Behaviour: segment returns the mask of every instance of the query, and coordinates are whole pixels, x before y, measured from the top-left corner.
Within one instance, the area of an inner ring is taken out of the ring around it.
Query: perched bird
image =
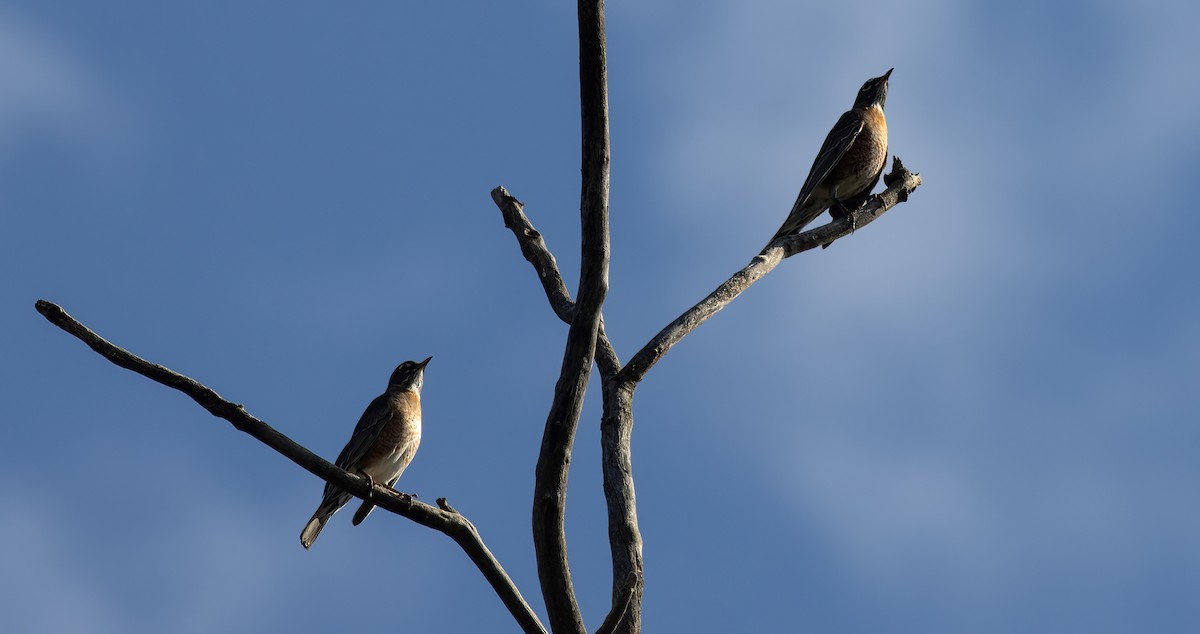
[[[800,231],[828,208],[834,221],[846,216],[866,201],[879,178],[887,158],[887,126],[883,111],[891,69],[883,75],[866,81],[858,93],[852,108],[843,114],[828,134],[803,185],[788,217],[770,241]]]
[[[423,383],[424,370],[432,356],[421,362],[406,361],[398,366],[391,375],[386,391],[371,402],[362,415],[349,441],[335,461],[336,466],[350,472],[363,475],[373,482],[383,482],[392,487],[413,458],[421,438],[421,416],[420,393]],[[331,516],[354,496],[327,482],[321,503],[300,534],[301,545],[309,549]],[[371,501],[364,501],[353,517],[352,524],[357,525],[363,521],[375,506]]]

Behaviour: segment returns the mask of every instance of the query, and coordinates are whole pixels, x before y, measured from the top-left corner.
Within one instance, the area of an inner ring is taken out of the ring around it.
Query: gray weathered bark
[[[579,0],[578,9],[582,145],[582,181],[580,203],[582,244],[581,271],[576,303],[567,336],[562,366],[547,419],[535,475],[532,521],[533,537],[540,581],[551,628],[556,633],[586,634],[571,580],[565,533],[565,506],[570,457],[590,374],[601,318],[601,310],[608,288],[609,236],[608,225],[609,177],[609,142],[603,1]]]
[[[718,312],[787,257],[828,244],[865,226],[902,201],[921,183],[919,176],[907,170],[896,157],[892,172],[885,178],[888,188],[847,217],[800,234],[779,238],[706,297],[669,324],[653,338],[623,367],[601,325],[597,339],[597,359],[601,374],[603,407],[601,430],[603,482],[608,511],[610,548],[613,562],[613,606],[609,616],[623,612],[614,631],[624,634],[640,633],[642,588],[642,540],[638,526],[630,445],[633,425],[632,405],[635,388],[649,370],[675,345],[706,320]],[[491,192],[493,200],[501,212],[507,228],[512,231],[524,256],[534,267],[556,316],[570,324],[576,311],[551,251],[524,212],[524,205],[501,186]],[[561,496],[566,494],[564,478]]]

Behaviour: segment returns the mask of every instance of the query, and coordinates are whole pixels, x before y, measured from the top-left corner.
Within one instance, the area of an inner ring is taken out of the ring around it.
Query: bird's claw
[[[375,486],[375,482],[370,474],[364,471],[357,472],[368,481],[368,490],[367,494],[366,499],[369,500],[373,498],[373,487]]]

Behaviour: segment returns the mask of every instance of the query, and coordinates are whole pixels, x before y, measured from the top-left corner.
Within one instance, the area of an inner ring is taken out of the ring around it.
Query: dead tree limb
[[[604,492],[608,509],[609,537],[613,563],[613,604],[606,622],[624,628],[640,623],[642,583],[642,539],[638,528],[630,446],[632,427],[632,386],[614,380],[621,366],[612,345],[604,332],[602,323],[598,334],[596,356],[602,382],[601,454]],[[505,220],[505,225],[515,236],[525,259],[530,262],[543,286],[550,304],[560,319],[569,324],[574,314],[574,307],[552,253],[542,237],[525,214],[523,204],[502,187],[496,187],[490,194]],[[610,621],[618,611],[625,617]]]
[[[557,634],[586,634],[572,583],[565,537],[565,501],[571,454],[593,361],[602,378],[603,413],[600,420],[603,471],[613,569],[611,609],[596,634],[640,634],[643,584],[641,535],[638,526],[630,447],[633,422],[633,392],[649,370],[676,344],[788,257],[827,244],[864,226],[905,199],[922,181],[897,160],[885,181],[888,189],[845,218],[800,234],[780,237],[704,299],[661,330],[623,366],[604,330],[602,308],[608,291],[609,243],[609,133],[603,0],[578,0],[582,150],[582,179],[580,201],[582,258],[577,298],[573,301],[551,252],[524,213],[522,204],[500,187],[491,194],[525,256],[537,272],[554,313],[569,325],[560,373],[548,413],[535,477],[532,523],[539,578],[552,630]],[[434,508],[330,464],[200,383],[138,357],[106,341],[49,302],[39,301],[36,308],[51,322],[86,343],[110,361],[184,393],[214,415],[223,418],[312,473],[358,497],[371,496],[375,505],[446,534],[462,547],[483,574],[525,632],[546,634],[544,627],[484,543],[475,527],[442,498]]]
[[[676,344],[706,320],[721,310],[764,275],[771,271],[785,258],[832,242],[862,228],[902,201],[922,182],[918,174],[908,171],[896,157],[893,164],[893,171],[885,177],[888,187],[884,192],[871,198],[856,211],[844,218],[802,233],[779,238],[706,297],[666,326],[633,356],[617,375],[616,380],[620,382],[637,383]]]
[[[500,185],[491,191],[491,197],[501,212],[506,227],[515,235],[524,258],[532,265],[542,284],[549,302],[556,315],[566,324],[571,324],[575,313],[575,306],[552,253],[547,246],[541,233],[535,229],[524,212],[524,204]],[[602,378],[612,377],[620,368],[620,362],[604,330],[602,315],[597,338],[596,362]]]
[[[623,634],[640,633],[642,590],[642,540],[638,526],[631,454],[632,402],[635,388],[651,367],[676,344],[706,320],[727,305],[785,258],[830,243],[863,227],[906,198],[921,182],[919,176],[907,171],[897,157],[887,178],[888,189],[872,198],[848,217],[797,235],[780,238],[705,298],[663,329],[623,367],[601,326],[596,345],[597,362],[601,372],[603,408],[601,430],[603,483],[608,512],[610,546],[613,564],[613,606],[604,624]],[[516,237],[522,253],[537,273],[553,310],[565,323],[572,323],[576,310],[551,251],[525,214],[523,204],[500,186],[490,194],[505,219],[505,225]]]
[[[248,434],[316,476],[360,498],[370,495],[375,505],[447,535],[460,546],[484,576],[526,634],[546,634],[546,630],[499,562],[485,545],[475,526],[464,516],[451,508],[444,498],[438,500],[440,508],[425,504],[408,495],[379,484],[372,486],[366,478],[346,471],[323,459],[248,412],[241,405],[225,400],[218,393],[193,379],[141,358],[109,342],[71,316],[57,304],[38,299],[34,307],[51,323],[80,340],[111,362],[185,394],[214,416],[227,420],[238,430]]]
[[[608,289],[609,241],[608,205],[609,199],[609,140],[605,45],[605,25],[602,0],[578,0],[578,13],[582,147],[582,178],[580,204],[582,242],[581,269],[574,314],[568,330],[562,366],[548,415],[536,469],[532,518],[533,536],[540,581],[552,630],[557,634],[586,634],[571,579],[565,534],[565,502],[571,452],[591,371],[601,318],[601,311]]]

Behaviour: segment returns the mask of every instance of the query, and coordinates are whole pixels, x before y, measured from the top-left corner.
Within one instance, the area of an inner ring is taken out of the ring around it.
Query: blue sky
[[[1191,182],[1200,135],[1195,2],[956,3],[931,0],[913,3],[671,2],[609,3],[613,261],[605,323],[622,359],[748,260],[781,223],[824,135],[864,80],[895,66],[888,103],[892,150],[926,181],[909,202],[832,249],[793,257],[671,352],[637,391],[634,460],[646,555],[646,631],[730,632],[750,621],[761,631],[878,632],[1192,632],[1200,628],[1200,459],[1200,303]],[[0,611],[10,632],[340,631],[389,625],[413,632],[517,631],[500,602],[450,539],[379,512],[359,528],[339,513],[309,553],[296,538],[320,498],[321,482],[176,394],[108,363],[34,313],[35,299],[51,299],[112,341],[207,384],[325,457],[336,456],[361,411],[400,361],[433,355],[425,386],[425,441],[399,488],[429,501],[444,496],[469,517],[540,613],[528,518],[536,453],[565,334],[487,194],[501,183],[522,200],[571,281],[578,271],[578,121],[575,19],[571,3],[209,2],[192,6],[126,0],[107,2],[6,3],[0,10],[0,396],[6,413],[0,440]],[[598,395],[587,402],[573,462],[567,520],[573,572],[584,615],[593,629],[608,611],[608,549],[598,474]]]

